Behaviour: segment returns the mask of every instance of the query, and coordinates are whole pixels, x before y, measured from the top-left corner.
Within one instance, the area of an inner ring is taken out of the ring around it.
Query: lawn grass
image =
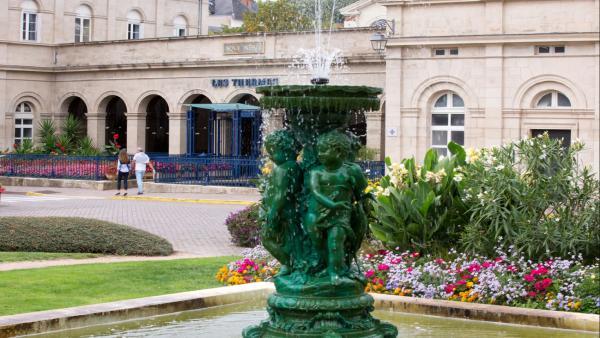
[[[101,257],[102,255],[98,254],[86,253],[57,253],[35,252],[0,252],[0,263],[27,261],[57,260],[55,259],[80,259]]]
[[[128,299],[189,291],[222,286],[215,279],[216,272],[223,265],[237,258],[235,257],[213,257],[209,258],[98,264],[53,267],[38,269],[19,270],[0,272],[0,316],[21,313],[93,304]]]

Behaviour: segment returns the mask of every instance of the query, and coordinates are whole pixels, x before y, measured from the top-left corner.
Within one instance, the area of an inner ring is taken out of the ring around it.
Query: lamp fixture
[[[382,54],[384,53],[388,40],[388,37],[395,35],[395,19],[390,20],[382,19],[375,22],[372,26],[382,29],[390,28],[387,36],[380,32],[375,32],[370,38],[372,49],[376,51],[377,53]]]

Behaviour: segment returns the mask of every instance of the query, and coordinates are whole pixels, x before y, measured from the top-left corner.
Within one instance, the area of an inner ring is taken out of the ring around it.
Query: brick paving
[[[40,195],[38,200],[29,198],[21,202],[7,203],[0,202],[0,216],[60,216],[93,218],[123,224],[142,229],[165,238],[173,244],[175,250],[182,253],[205,257],[211,256],[238,255],[242,249],[231,244],[229,234],[224,223],[227,216],[232,212],[243,209],[245,205],[217,204],[131,200],[111,200],[114,192],[92,191],[77,189],[21,187],[6,187],[7,193],[2,196],[20,196],[27,192],[38,192],[48,196],[68,196],[65,200],[55,199],[49,200]],[[189,194],[157,194],[144,194],[144,196],[174,197],[203,200],[210,199],[253,201],[258,200],[258,195],[227,195]]]

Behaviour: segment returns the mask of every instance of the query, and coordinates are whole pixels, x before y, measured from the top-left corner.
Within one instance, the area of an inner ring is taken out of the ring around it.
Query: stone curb
[[[0,185],[13,186],[45,187],[66,188],[77,188],[104,191],[102,190],[116,190],[116,182],[107,180],[99,181],[68,179],[56,179],[23,177],[0,176]],[[178,184],[172,184],[148,182],[144,182],[144,191],[152,193],[189,193],[212,194],[227,194],[254,195],[258,194],[257,188],[243,187],[213,186]],[[129,188],[137,188],[136,180],[128,180]]]
[[[236,286],[232,286],[173,294],[62,309],[29,313],[0,317],[0,338],[10,337],[19,335],[70,329],[105,324],[113,322],[221,305],[231,304],[264,298],[275,290],[272,283],[262,282]],[[371,294],[375,300],[375,307],[380,310],[459,318],[552,328],[599,332],[599,315],[508,307],[504,306],[457,302],[377,294]]]
[[[180,198],[163,197],[141,196],[130,196],[126,197],[120,196],[111,197],[112,200],[145,201],[168,202],[180,202],[202,204],[232,205],[244,205],[248,206],[257,203],[253,201],[231,200],[202,199]]]
[[[258,299],[264,299],[269,294],[273,292],[274,288],[272,284],[263,282],[234,286],[216,288],[166,295],[142,298],[54,310],[36,312],[0,317],[0,338],[5,338],[20,335],[48,332],[106,324],[113,322],[177,312],[250,301]]]
[[[598,332],[600,331],[600,315],[533,309],[494,305],[418,298],[379,294],[371,294],[375,299],[375,307],[379,310],[390,310],[394,312],[400,312],[458,318],[523,325],[536,326],[551,328]]]

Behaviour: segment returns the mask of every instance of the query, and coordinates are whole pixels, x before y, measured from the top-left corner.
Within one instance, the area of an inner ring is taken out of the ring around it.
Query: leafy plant
[[[226,226],[232,237],[232,242],[236,245],[244,247],[253,247],[261,243],[259,233],[260,228],[259,213],[260,204],[254,204],[238,212],[230,214],[226,220]]]
[[[40,141],[41,151],[44,153],[49,153],[56,150],[56,127],[53,120],[41,120],[38,125],[38,133]]]
[[[76,152],[77,155],[84,156],[97,156],[101,154],[100,150],[94,146],[94,142],[93,141],[90,137],[86,136],[79,140],[78,145]]]
[[[15,144],[14,147],[14,152],[18,154],[29,154],[34,152],[34,146],[32,140],[28,139],[23,139],[20,144]]]
[[[245,31],[253,33],[258,32],[267,32],[298,31],[312,29],[310,18],[303,14],[298,6],[293,1],[287,0],[277,0],[275,1],[264,1],[258,2],[258,9],[256,13],[250,12],[246,12],[243,19],[243,27]]]
[[[359,149],[357,153],[356,160],[361,161],[371,161],[375,160],[378,154],[378,150],[376,149],[369,148],[365,146],[364,146]]]
[[[65,145],[69,150],[73,150],[73,149],[77,144],[79,139],[83,136],[82,133],[83,129],[80,122],[77,118],[70,114],[63,122],[62,129],[62,136],[64,136]]]
[[[460,192],[463,176],[461,172],[465,163],[466,154],[463,148],[458,144],[451,142],[448,146],[453,155],[441,159],[433,148],[426,153],[423,166],[418,167],[413,158],[403,160],[400,164],[396,163],[392,164],[389,158],[385,158],[389,173],[381,179],[380,186],[375,188],[376,197],[373,203],[374,222],[369,224],[374,236],[388,246],[436,253],[445,249],[457,240],[460,225],[465,224],[463,213],[465,208],[460,198]]]
[[[553,256],[567,257],[573,254],[581,254],[590,260],[600,254],[600,240],[598,212],[600,208],[598,180],[588,167],[581,168],[577,162],[577,155],[584,147],[578,141],[565,150],[559,140],[554,140],[545,134],[534,138],[519,141],[500,147],[486,149],[473,154],[465,182],[465,202],[469,206],[470,222],[461,236],[461,243],[468,251],[480,254],[492,254],[497,244],[507,248],[511,246],[526,257],[549,258]]]

